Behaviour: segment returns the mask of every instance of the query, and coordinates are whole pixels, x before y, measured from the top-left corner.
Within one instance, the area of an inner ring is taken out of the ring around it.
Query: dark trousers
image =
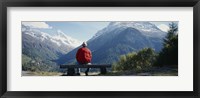
[[[78,63],[78,65],[91,65],[91,63],[87,63],[83,64],[82,63]],[[91,68],[87,68],[85,72],[86,73],[88,73],[90,69]],[[80,73],[80,68],[77,68],[77,73]]]
[[[88,73],[90,69],[91,68],[87,68],[85,72],[86,73]]]

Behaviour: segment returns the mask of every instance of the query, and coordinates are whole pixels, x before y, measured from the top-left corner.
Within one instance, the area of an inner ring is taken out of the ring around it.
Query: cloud
[[[160,24],[159,26],[158,24],[158,28],[165,32],[168,32],[169,28],[168,26],[164,24]]]
[[[22,22],[23,25],[28,26],[32,28],[36,28],[45,29],[51,29],[53,28],[46,23],[44,22]]]

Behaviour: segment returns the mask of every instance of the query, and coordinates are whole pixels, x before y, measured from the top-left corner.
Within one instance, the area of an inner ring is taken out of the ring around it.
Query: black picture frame
[[[91,98],[95,97],[101,98],[99,97],[126,98],[162,98],[199,98],[199,79],[200,74],[199,59],[199,51],[200,47],[199,42],[200,34],[198,34],[200,30],[200,0],[95,0],[41,0],[1,0],[0,3],[0,57],[0,92],[0,96],[3,98],[33,98],[37,97],[46,98],[67,98],[65,97],[80,98],[84,97]],[[193,25],[194,23],[193,30],[193,47],[194,50],[193,55],[194,58],[193,63],[194,67],[193,71],[193,75],[194,79],[193,86],[194,90],[192,91],[150,91],[152,92],[146,91],[135,91],[131,92],[131,91],[126,92],[120,91],[117,92],[113,91],[105,92],[107,91],[94,92],[96,91],[75,91],[77,92],[71,91],[64,92],[48,91],[44,91],[40,92],[38,91],[34,92],[26,91],[20,92],[22,91],[7,91],[7,37],[7,7],[193,7]]]

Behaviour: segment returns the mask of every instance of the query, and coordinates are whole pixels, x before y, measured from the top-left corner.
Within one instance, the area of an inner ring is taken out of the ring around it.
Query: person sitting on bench
[[[91,64],[92,54],[90,50],[90,49],[87,48],[87,43],[85,42],[83,42],[82,47],[79,49],[78,50],[76,54],[76,59],[78,63],[78,64],[83,65],[84,64],[88,65]],[[88,67],[87,70],[85,71],[86,77],[88,75],[89,69]],[[80,68],[77,68],[77,74],[80,75]]]

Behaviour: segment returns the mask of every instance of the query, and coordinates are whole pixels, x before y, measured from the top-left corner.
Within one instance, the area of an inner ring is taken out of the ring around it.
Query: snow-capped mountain
[[[117,28],[123,29],[126,28],[133,28],[139,30],[143,35],[153,37],[161,37],[165,36],[165,33],[161,30],[155,25],[149,22],[141,22],[137,21],[139,22],[135,21],[137,22],[110,22],[108,26],[101,30],[96,33],[90,40],[92,40],[100,36],[101,35],[111,31]]]
[[[27,56],[33,59],[41,59],[42,61],[46,61],[46,63],[53,61],[63,55],[67,53],[77,47],[81,44],[81,42],[68,36],[61,31],[59,31],[59,30],[52,35],[49,34],[41,31],[38,29],[28,28],[30,27],[26,26],[22,25],[22,54]]]
[[[98,31],[88,42],[88,46],[89,48],[92,52],[92,63],[99,64],[111,64],[119,59],[120,56],[131,52],[135,52],[147,47],[153,49],[157,52],[161,50],[163,46],[162,47],[163,39],[167,33],[166,33],[162,31],[153,24],[152,24],[148,22],[111,22],[108,26],[103,29]],[[56,61],[60,64],[74,62],[75,60],[75,55],[78,49],[79,48],[76,48],[60,58]]]
[[[120,27],[130,27],[140,30],[138,31],[147,32],[160,32],[160,28],[159,30],[155,25],[150,23],[151,22],[111,22],[108,27],[110,28],[111,27],[119,28]]]
[[[81,42],[68,36],[61,31],[59,30],[53,35],[47,34],[49,33],[42,32],[38,30],[33,29],[23,26],[22,29],[22,33],[29,35],[33,37],[42,41],[43,41],[47,40],[52,42],[53,43],[54,43],[59,47],[63,45],[65,45],[69,47],[74,47],[74,48],[80,45],[81,43]]]

